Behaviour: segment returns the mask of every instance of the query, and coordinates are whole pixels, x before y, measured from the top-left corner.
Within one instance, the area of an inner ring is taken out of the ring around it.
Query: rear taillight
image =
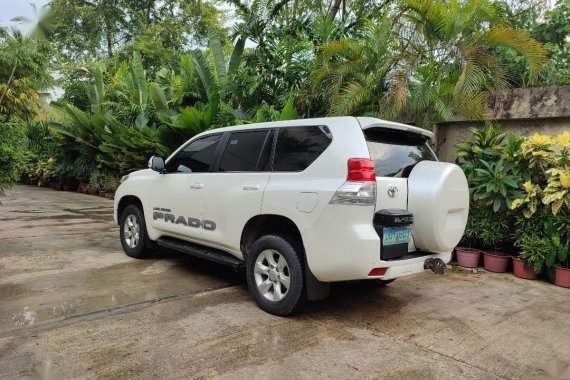
[[[376,182],[376,177],[374,167],[374,163],[371,159],[356,158],[352,158],[348,160],[348,170],[347,181],[360,182]]]
[[[374,169],[374,163],[371,159],[357,158],[352,158],[348,160],[348,171],[347,180],[337,191],[330,202],[331,204],[362,205],[366,206],[371,205],[375,205],[376,201],[376,177]]]

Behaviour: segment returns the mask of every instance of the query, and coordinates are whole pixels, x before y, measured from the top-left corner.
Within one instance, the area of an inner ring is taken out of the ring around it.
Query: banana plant
[[[196,72],[202,92],[206,95],[208,100],[212,97],[214,92],[219,96],[220,100],[224,101],[226,97],[228,85],[228,79],[235,75],[240,64],[245,44],[245,38],[239,37],[233,48],[231,56],[226,68],[226,58],[220,38],[214,28],[209,28],[209,47],[212,53],[213,65],[213,72],[206,58],[201,50],[195,49],[191,52],[195,67]]]
[[[110,92],[110,97],[114,102],[118,118],[126,124],[132,123],[136,130],[140,130],[149,124],[149,119],[147,115],[149,102],[149,87],[140,54],[135,51],[131,60],[119,68],[111,81]]]
[[[84,87],[91,106],[91,111],[95,113],[100,112],[106,112],[105,95],[105,86],[103,76],[103,68],[99,65],[95,65],[89,68],[85,67],[81,68],[81,70],[92,75],[93,79],[93,82],[84,83]]]

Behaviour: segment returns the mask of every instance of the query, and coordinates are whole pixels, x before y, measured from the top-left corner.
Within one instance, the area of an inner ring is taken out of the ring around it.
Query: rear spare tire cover
[[[467,222],[469,206],[469,192],[466,178],[461,168],[454,164],[430,161],[421,161],[414,167],[408,179],[408,210],[412,212],[414,220],[412,233],[416,248],[436,252],[450,252],[459,242],[465,230]]]

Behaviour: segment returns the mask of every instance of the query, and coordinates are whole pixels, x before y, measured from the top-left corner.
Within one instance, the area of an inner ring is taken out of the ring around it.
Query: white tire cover
[[[413,213],[413,237],[416,248],[433,252],[450,252],[459,242],[465,230],[467,222],[469,206],[469,192],[466,178],[461,168],[454,164],[430,161],[421,161],[414,167],[408,179],[408,210]]]

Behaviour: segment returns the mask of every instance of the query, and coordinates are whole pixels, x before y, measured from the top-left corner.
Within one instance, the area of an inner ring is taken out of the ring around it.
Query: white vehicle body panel
[[[270,176],[270,172],[239,173],[211,173],[204,192],[203,203],[203,220],[213,221],[217,224],[215,230],[204,230],[202,235],[203,243],[225,250],[239,258],[244,258],[240,248],[240,242],[243,228],[250,218],[260,214],[263,195]]]
[[[157,213],[165,214],[170,213],[177,217],[190,218],[202,220],[202,200],[207,179],[212,174],[208,173],[171,173],[167,175],[161,175],[157,173],[158,175],[150,185],[150,203],[151,207],[150,214],[152,215],[150,219],[146,218],[147,213],[145,210],[145,216],[147,223],[155,229],[170,236],[177,237],[193,241],[200,241],[202,237],[203,232],[202,228],[191,227],[183,224],[176,224],[163,217],[155,217]]]

